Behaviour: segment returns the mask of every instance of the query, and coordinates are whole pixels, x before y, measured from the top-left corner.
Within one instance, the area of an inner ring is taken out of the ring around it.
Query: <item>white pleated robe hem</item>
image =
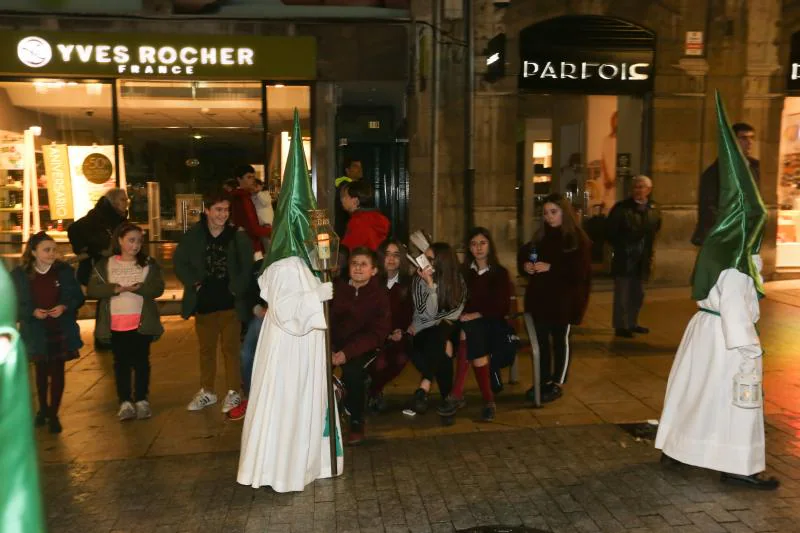
[[[744,357],[750,357],[761,375],[761,349],[755,325],[759,318],[758,298],[751,278],[737,270],[729,269],[722,272],[706,300],[698,302],[699,307],[719,314],[697,311],[688,324],[671,369],[655,446],[671,458],[690,465],[733,474],[752,475],[765,470],[765,445],[763,408],[747,409],[733,405],[734,378]]]

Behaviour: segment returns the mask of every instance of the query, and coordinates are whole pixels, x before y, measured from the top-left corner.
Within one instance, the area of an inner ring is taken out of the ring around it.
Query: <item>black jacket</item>
[[[67,231],[69,241],[75,254],[79,256],[83,254],[89,256],[80,261],[77,271],[77,278],[82,285],[87,285],[90,276],[92,264],[110,253],[112,233],[119,225],[127,220],[127,216],[120,215],[106,197],[101,197],[87,214],[70,225]]]
[[[654,203],[650,201],[642,207],[631,198],[617,202],[609,214],[607,222],[607,235],[614,252],[612,263],[612,275],[616,277],[638,277],[645,279],[650,276],[652,262],[655,237],[661,226],[661,217],[660,210]]]
[[[698,197],[698,219],[697,224],[691,239],[692,245],[701,246],[708,234],[715,224],[718,207],[720,179],[719,174],[719,161],[715,160],[703,173],[700,179]],[[750,168],[757,185],[759,184],[760,178],[760,161],[748,157]]]

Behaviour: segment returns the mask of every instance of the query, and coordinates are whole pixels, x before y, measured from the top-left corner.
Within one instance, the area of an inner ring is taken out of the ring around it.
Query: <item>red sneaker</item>
[[[355,422],[350,424],[350,429],[347,441],[348,446],[356,446],[362,443],[365,439],[364,424],[362,423]]]
[[[247,409],[248,401],[247,399],[243,399],[240,404],[231,410],[227,414],[228,418],[232,420],[240,420],[244,418],[246,414]]]

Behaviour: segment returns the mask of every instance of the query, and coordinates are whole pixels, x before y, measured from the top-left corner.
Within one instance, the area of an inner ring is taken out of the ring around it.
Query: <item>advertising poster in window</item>
[[[88,212],[105,193],[116,186],[116,170],[114,166],[114,145],[106,146],[69,146],[68,151],[72,183],[74,219],[84,217]]]
[[[24,166],[23,157],[23,136],[17,133],[4,131],[0,131],[0,169],[7,170],[23,170]]]
[[[587,101],[587,138],[588,172],[586,186],[586,190],[589,194],[589,216],[602,214],[607,215],[615,203],[617,195],[616,179],[617,153],[617,98],[613,96],[588,96]]]
[[[70,171],[70,165],[67,144],[51,144],[42,146],[45,169],[47,177],[48,202],[51,220],[59,220],[74,219],[73,201],[73,194]]]

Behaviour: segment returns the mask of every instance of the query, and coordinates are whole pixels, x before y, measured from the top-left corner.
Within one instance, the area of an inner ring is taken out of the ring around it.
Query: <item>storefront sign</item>
[[[520,67],[517,84],[521,90],[537,92],[577,92],[587,94],[640,94],[652,90],[655,41],[654,34],[648,30],[623,20],[599,16],[566,16],[552,19],[527,27],[520,32]]]
[[[51,220],[74,219],[73,203],[72,199],[73,195],[67,144],[51,144],[42,146],[45,168],[47,178],[48,202]]]
[[[72,189],[75,219],[83,217],[107,191],[116,187],[116,174],[114,166],[114,146],[68,146],[68,156],[72,179]],[[105,180],[101,181],[104,176]]]
[[[0,72],[8,74],[109,77],[166,77],[175,78],[190,77],[240,79],[314,79],[316,72],[316,43],[313,37],[191,35],[97,33],[37,33],[7,32],[0,35]]]

